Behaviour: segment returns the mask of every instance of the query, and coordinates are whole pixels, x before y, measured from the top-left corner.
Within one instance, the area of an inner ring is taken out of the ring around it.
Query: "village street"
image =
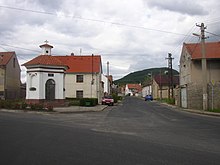
[[[32,165],[54,164],[52,165],[61,164],[107,164],[111,165],[120,164],[132,165],[137,164],[167,164],[171,165],[188,164],[202,165],[213,164],[219,164],[220,160],[220,118],[208,116],[204,116],[181,111],[156,102],[146,102],[139,98],[133,97],[126,97],[123,102],[116,106],[110,106],[103,111],[99,112],[74,113],[66,114],[49,114],[17,113],[0,112],[0,154],[1,152],[0,164],[15,165],[33,164]]]

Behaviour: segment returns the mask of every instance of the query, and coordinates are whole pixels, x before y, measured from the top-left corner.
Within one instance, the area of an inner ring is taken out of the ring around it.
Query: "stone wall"
[[[220,109],[220,82],[219,82],[217,84],[216,82],[213,86],[211,83],[208,85],[208,105],[209,109]]]
[[[178,85],[174,90],[175,106],[176,105],[179,107],[181,107],[181,97],[180,88]]]
[[[191,109],[197,109],[202,110],[203,108],[203,96],[202,85],[196,84],[188,84],[187,89],[187,100],[188,108]],[[220,82],[216,83],[214,84],[216,85],[208,84],[207,90],[208,98],[208,109],[220,109]]]
[[[202,86],[199,84],[188,84],[187,89],[187,98],[188,108],[191,109],[202,109],[203,107],[203,95]]]

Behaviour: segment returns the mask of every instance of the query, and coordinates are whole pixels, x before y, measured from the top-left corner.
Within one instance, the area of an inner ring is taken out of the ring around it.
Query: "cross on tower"
[[[44,41],[47,45],[49,41],[47,40]]]

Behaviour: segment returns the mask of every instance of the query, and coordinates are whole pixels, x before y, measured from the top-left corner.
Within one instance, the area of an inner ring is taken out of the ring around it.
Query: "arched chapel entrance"
[[[45,85],[45,94],[46,100],[55,100],[55,81],[53,79],[49,79],[49,81],[48,79]]]

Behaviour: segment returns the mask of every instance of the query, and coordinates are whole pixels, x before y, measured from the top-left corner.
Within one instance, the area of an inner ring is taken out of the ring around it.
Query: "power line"
[[[29,49],[16,46],[9,45],[7,44],[2,44],[1,42],[0,46],[1,45],[14,48],[21,49],[29,51],[33,51],[34,52],[40,53],[40,51]],[[5,50],[6,50],[6,49],[5,48]]]
[[[182,46],[183,42],[184,42],[188,39],[187,38],[191,37],[190,38],[191,41],[193,37],[194,36],[190,35],[195,28],[194,24],[187,33],[187,36],[184,37],[183,40],[181,40],[180,44],[171,52],[174,52],[175,55],[175,53],[180,46]]]
[[[220,22],[219,18],[220,20],[220,17],[218,17],[216,18],[210,19],[203,22],[208,22],[205,24],[209,25],[214,24]]]
[[[204,31],[207,33],[215,36],[220,37],[220,35],[212,33],[213,32]]]
[[[179,33],[163,30],[158,29],[150,28],[139,26],[131,25],[120,23],[108,21],[100,20],[96,19],[86,18],[70,15],[62,15],[65,17],[71,17],[73,19],[77,19],[86,21],[90,21],[97,22],[106,23],[119,26],[123,26],[133,28],[147,30],[152,31],[156,31],[158,32],[171,34],[176,35],[187,36],[187,35]],[[40,11],[25,9],[21,8],[17,8],[8,6],[4,6],[0,5],[0,8],[2,8],[21,11],[28,12],[30,12],[40,14],[45,14],[54,16],[58,16],[57,15],[56,13]]]
[[[8,52],[9,52],[9,50],[1,46],[0,47]]]

